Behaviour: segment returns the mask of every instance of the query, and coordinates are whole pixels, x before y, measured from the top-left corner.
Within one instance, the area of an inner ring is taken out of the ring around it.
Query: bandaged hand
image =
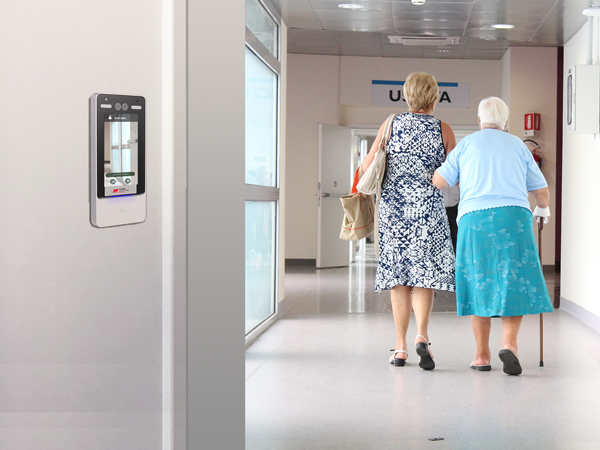
[[[540,218],[543,218],[544,222],[544,224],[547,224],[549,220],[550,214],[551,216],[549,207],[541,208],[540,207],[536,206],[535,211],[534,209],[533,215],[536,219],[537,222],[540,222]]]

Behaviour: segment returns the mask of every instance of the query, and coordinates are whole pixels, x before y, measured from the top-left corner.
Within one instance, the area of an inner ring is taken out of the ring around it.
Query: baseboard
[[[563,297],[560,297],[561,301],[560,305],[562,310],[568,313],[587,326],[600,335],[600,317],[599,317],[582,307],[578,305],[573,302],[568,300]]]
[[[291,265],[289,266],[296,265],[300,265],[307,266],[305,265],[312,266],[316,266],[316,259],[286,259],[285,262],[286,266]]]

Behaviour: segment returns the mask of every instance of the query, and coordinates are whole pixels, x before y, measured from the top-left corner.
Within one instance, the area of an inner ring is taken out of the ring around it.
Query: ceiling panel
[[[467,25],[468,21],[446,20],[441,21],[439,20],[393,20],[394,28],[418,30],[420,29],[427,30],[444,29],[442,30],[453,29],[457,29],[461,30],[460,34],[461,36]]]
[[[290,29],[289,34],[300,49],[302,49],[307,46],[316,46],[320,45],[326,47],[333,47],[338,45],[333,32],[329,30],[312,30]]]
[[[376,32],[393,32],[393,20],[361,20],[353,19],[355,20],[335,19],[319,19],[325,29],[336,30],[346,30]]]
[[[525,41],[529,40],[532,36],[536,30],[525,31],[505,30],[490,30],[492,31],[477,29],[467,29],[465,32],[465,36],[472,38],[478,38],[483,39],[490,38],[494,39],[495,38],[505,39],[513,41]]]
[[[546,15],[550,12],[554,5],[554,3],[540,4],[531,3],[528,1],[523,0],[515,3],[511,3],[502,1],[487,3],[478,2],[473,5],[472,13],[495,13],[518,14]]]
[[[342,55],[351,56],[383,56],[380,42],[379,33],[362,33],[343,31],[336,31],[334,34],[340,48]]]
[[[414,36],[437,37],[458,37],[463,35],[464,29],[449,29],[445,30],[441,29],[435,30],[422,30],[422,31],[398,28],[395,28],[394,33],[396,35],[405,36],[409,36],[414,37]]]
[[[541,23],[537,22],[514,23],[514,28],[510,29],[495,29],[490,26],[494,24],[488,24],[482,25],[477,23],[469,22],[466,30],[478,29],[484,31],[489,31],[497,33],[498,37],[503,37],[507,34],[513,33],[532,32],[538,29]]]
[[[344,12],[348,14],[359,14],[368,11],[391,11],[391,3],[388,1],[346,1],[338,0],[334,1],[322,0],[311,0],[310,3],[315,10],[332,10]],[[365,6],[365,8],[361,10],[348,10],[340,9],[338,5],[341,3],[357,4]]]
[[[382,53],[384,57],[391,57],[414,58],[422,58],[423,51],[423,47],[419,46],[413,46],[391,45],[382,45]]]
[[[467,15],[471,13],[473,6],[473,2],[463,2],[459,3],[455,2],[446,2],[440,3],[428,2],[423,5],[415,5],[407,0],[401,1],[392,1],[392,11],[404,11],[410,13],[419,13],[423,14],[432,12],[435,13],[459,13]]]
[[[510,6],[510,5],[526,3],[530,5],[543,6],[548,6],[553,7],[557,0],[504,0],[500,1],[496,0],[475,0],[476,4],[486,5],[490,5],[499,4]]]
[[[506,50],[509,46],[511,41],[505,40],[487,40],[473,39],[469,39],[467,43],[466,48],[470,50]]]
[[[394,11],[392,16],[394,20],[448,20],[469,21],[469,15],[461,12],[416,12]]]
[[[313,10],[298,10],[293,14],[287,22],[288,27],[292,28],[309,29],[323,29],[323,27],[317,16]]]
[[[331,19],[345,20],[346,21],[351,22],[363,20],[390,20],[391,11],[381,10],[358,11],[344,10],[338,8],[334,10],[330,9],[315,9],[315,12],[320,20]]]
[[[542,23],[547,16],[547,14],[529,14],[507,13],[486,13],[479,12],[471,14],[470,19],[471,23],[491,24],[504,23],[508,23],[512,24],[533,22],[534,23]]]
[[[348,2],[366,6],[364,10],[343,10],[337,6],[343,0],[270,0],[279,2],[290,33],[290,52],[343,55],[428,58],[500,59],[509,46],[553,46],[562,45],[585,24],[586,19],[580,12],[596,0],[429,0],[423,5],[413,5],[410,0],[349,0]],[[439,52],[437,47],[421,47],[390,44],[387,35],[412,36],[461,36],[461,45],[446,52]],[[516,26],[510,30],[496,30],[489,27],[495,23],[509,23]]]
[[[427,58],[454,59],[458,59],[462,58],[465,48],[463,47],[456,49],[452,48],[444,49],[433,48],[425,46],[424,45],[423,50],[422,58]]]

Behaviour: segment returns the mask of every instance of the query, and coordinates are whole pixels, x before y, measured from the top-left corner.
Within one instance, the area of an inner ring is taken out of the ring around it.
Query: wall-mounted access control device
[[[567,75],[567,132],[572,133],[584,133],[595,134],[600,132],[600,66],[596,65],[576,65],[569,68]]]
[[[107,94],[96,93],[92,95],[90,103],[91,167],[91,188],[90,193],[91,223],[97,227],[106,227],[144,222],[146,215],[145,146],[145,100],[143,96]]]

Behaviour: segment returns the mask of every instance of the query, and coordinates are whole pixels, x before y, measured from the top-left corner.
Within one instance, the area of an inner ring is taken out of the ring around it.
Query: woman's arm
[[[447,155],[453,150],[456,145],[456,139],[452,129],[449,124],[445,123],[446,122],[441,122],[441,130],[442,138],[445,150]]]
[[[379,130],[376,138],[372,146],[367,155],[363,160],[361,166],[364,174],[372,162],[374,158],[378,148],[381,142],[383,132],[386,122],[384,122],[381,126]]]
[[[536,204],[537,207],[541,208],[545,208],[549,206],[550,193],[548,187],[546,187],[539,189],[530,191],[531,193],[534,197]]]
[[[432,181],[435,187],[441,190],[450,187],[448,182],[439,174],[437,170],[436,170],[433,176]]]

